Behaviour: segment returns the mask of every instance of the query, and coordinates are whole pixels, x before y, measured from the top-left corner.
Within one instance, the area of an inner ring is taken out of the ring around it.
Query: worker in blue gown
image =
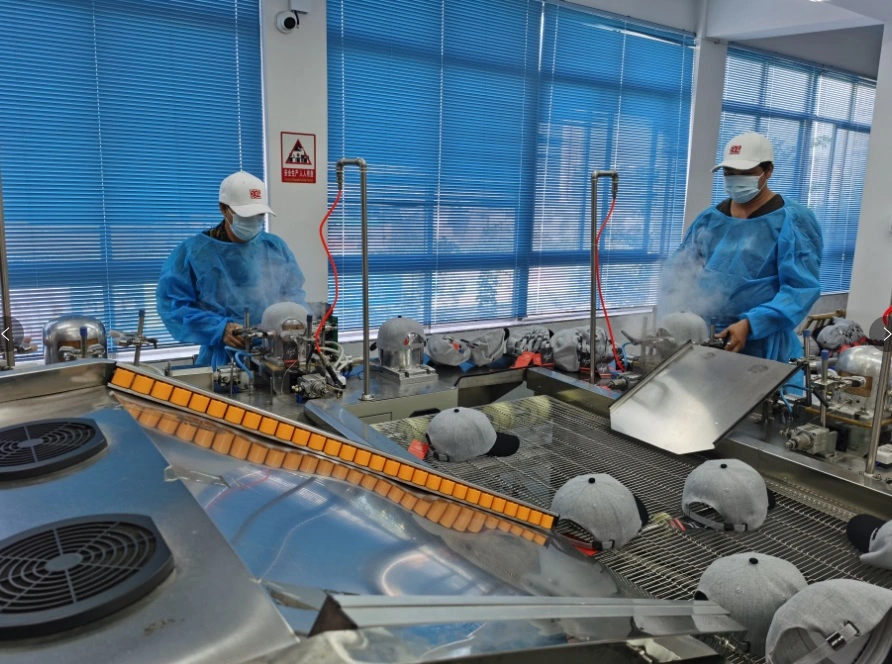
[[[774,171],[773,147],[767,137],[751,132],[734,137],[726,146],[723,159],[712,171],[723,170],[726,200],[703,211],[691,225],[678,252],[669,260],[663,275],[660,308],[669,311],[691,311],[716,324],[727,350],[782,362],[803,356],[802,344],[794,331],[820,296],[820,270],[823,242],[821,230],[813,213],[806,207],[771,191],[768,182]]]
[[[259,323],[266,307],[281,302],[293,302],[305,306],[304,277],[292,253],[283,240],[263,230],[265,214],[276,214],[269,208],[266,188],[262,180],[241,170],[222,180],[219,192],[219,205],[223,218],[219,225],[183,241],[171,254],[163,266],[156,291],[157,309],[162,320],[177,341],[202,345],[196,364],[216,367],[229,363],[226,347],[243,348],[243,341],[238,334],[243,325],[245,308],[249,311],[251,320]]]

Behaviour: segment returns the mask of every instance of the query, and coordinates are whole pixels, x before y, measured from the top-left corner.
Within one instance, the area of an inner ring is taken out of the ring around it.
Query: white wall
[[[275,28],[275,14],[288,8],[288,0],[261,0],[261,8],[267,152],[267,179],[271,206],[278,215],[270,218],[270,231],[278,235],[288,243],[305,275],[308,301],[321,301],[327,299],[327,260],[318,237],[318,226],[327,209],[327,170],[328,156],[327,113],[326,0],[310,0],[311,12],[300,17],[300,27],[291,34],[282,34]],[[280,135],[282,131],[316,134],[317,180],[315,184],[284,183],[281,176]]]
[[[884,34],[869,150],[849,299],[849,315],[867,329],[889,305],[892,291],[892,188],[889,183],[892,170],[892,124],[888,120],[892,115],[892,24],[888,24]]]
[[[571,3],[613,13],[663,26],[694,32],[696,31],[700,12],[700,0],[570,0]]]
[[[718,146],[725,74],[725,64],[727,52],[727,43],[700,38],[697,47],[694,74],[694,89],[689,150],[684,227],[686,231],[698,214],[712,204],[714,176],[712,170],[715,164]]]
[[[748,0],[744,2],[737,0],[708,0],[708,17],[705,36],[727,40],[754,39],[876,25],[879,21],[825,2],[812,2],[808,0]]]
[[[740,44],[757,48],[842,69],[871,78],[877,78],[883,34],[883,25],[762,39],[741,41]]]

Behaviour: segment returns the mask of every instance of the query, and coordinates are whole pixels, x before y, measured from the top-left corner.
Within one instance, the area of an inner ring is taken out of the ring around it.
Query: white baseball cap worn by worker
[[[244,171],[239,171],[228,176],[221,183],[219,191],[219,202],[228,206],[237,214],[242,217],[250,217],[262,214],[275,214],[269,206],[266,186],[260,179]]]
[[[715,172],[723,168],[729,168],[737,170],[750,170],[763,163],[775,161],[772,144],[764,135],[754,132],[747,132],[734,137],[727,143],[723,155],[723,160],[711,170]]]

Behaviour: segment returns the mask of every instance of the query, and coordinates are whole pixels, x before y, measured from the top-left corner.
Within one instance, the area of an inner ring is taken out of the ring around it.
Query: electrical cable
[[[333,301],[321,320],[316,330],[314,337],[316,351],[321,356],[322,352],[319,343],[320,334],[325,324],[336,306],[339,296],[339,278],[335,262],[325,238],[324,229],[325,225],[329,218],[336,208],[340,200],[343,191],[339,188],[337,195],[332,205],[327,212],[320,223],[319,230],[320,239],[328,258],[333,271],[334,283],[334,296]]]
[[[624,365],[620,359],[618,354],[613,331],[601,286],[600,269],[600,264],[598,261],[598,292],[607,327],[608,333],[615,362],[618,371],[625,371]],[[601,236],[608,223],[612,216],[616,203],[616,197],[614,197],[607,215],[597,234],[594,247],[596,256],[596,263],[599,250],[599,245]],[[596,331],[592,329],[591,334],[596,336]]]

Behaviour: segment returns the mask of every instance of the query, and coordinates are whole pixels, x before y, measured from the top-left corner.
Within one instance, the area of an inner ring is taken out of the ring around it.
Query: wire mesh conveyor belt
[[[542,395],[483,407],[499,431],[511,431],[521,439],[521,449],[512,457],[485,457],[457,464],[429,458],[425,461],[442,472],[548,509],[553,495],[566,480],[578,474],[596,472],[607,473],[619,480],[643,500],[651,514],[681,515],[681,494],[688,473],[708,457],[697,455],[679,457],[611,432],[607,419]],[[623,548],[598,554],[597,560],[654,598],[671,600],[690,599],[705,568],[718,557],[752,550],[786,559],[797,566],[810,583],[833,578],[850,577],[892,589],[892,572],[863,565],[846,538],[845,526],[852,513],[834,501],[794,485],[768,480],[769,487],[776,493],[777,503],[762,528],[748,533],[728,533],[705,530],[679,531],[663,523],[653,523]],[[408,446],[414,438],[423,440],[431,415],[373,425],[376,429],[401,445]],[[731,653],[730,662],[758,661],[736,653]],[[559,520],[556,530],[563,530]]]

